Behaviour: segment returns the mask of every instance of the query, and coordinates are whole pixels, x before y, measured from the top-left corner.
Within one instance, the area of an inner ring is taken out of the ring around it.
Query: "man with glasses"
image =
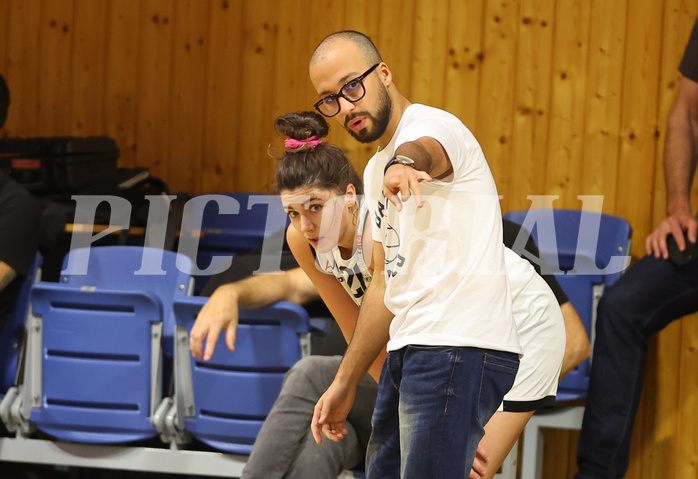
[[[382,374],[373,419],[373,430],[367,453],[367,474],[369,478],[467,477],[486,424],[513,383],[521,351],[511,310],[511,301],[503,259],[502,224],[498,194],[483,152],[473,135],[455,116],[437,109],[409,102],[397,89],[389,69],[368,36],[350,31],[330,35],[316,48],[309,63],[310,78],[321,99],[315,106],[321,114],[335,118],[359,142],[378,142],[380,148],[367,165],[364,175],[366,200],[374,217],[372,234],[375,242],[373,279],[365,295],[355,333],[332,385],[317,403],[311,428],[318,443],[323,435],[335,441],[343,438],[345,417],[353,402],[357,385],[386,342],[389,354]]]

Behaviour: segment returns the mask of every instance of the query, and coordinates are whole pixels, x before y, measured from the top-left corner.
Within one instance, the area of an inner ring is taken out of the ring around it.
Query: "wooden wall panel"
[[[2,72],[4,77],[7,71],[8,66],[7,62],[8,56],[8,51],[9,29],[6,28],[0,32],[0,72]],[[9,24],[10,6],[10,2],[0,2],[0,25],[5,26]],[[4,129],[0,134],[1,136],[4,132]]]
[[[104,114],[106,106],[105,96],[105,87],[107,71],[107,64],[105,60],[107,49],[107,26],[109,4],[105,2],[82,2],[76,2],[74,16],[75,20],[72,59],[71,122],[70,134],[77,136],[99,135],[105,134],[104,119]],[[44,132],[45,135],[56,135],[58,132]],[[124,149],[125,145],[119,144],[120,151]],[[121,65],[120,68],[129,68],[129,65]]]
[[[73,32],[74,24],[73,20],[74,0],[58,0],[44,5],[41,10],[40,30],[36,32],[39,36],[39,100],[38,123],[37,128],[39,132],[54,132],[59,135],[68,135],[70,131],[70,124],[72,76],[71,72]]]
[[[582,193],[579,189],[583,164],[579,161],[582,151],[582,141],[586,115],[585,104],[587,81],[586,73],[589,49],[591,3],[572,0],[563,0],[556,3],[556,14],[554,25],[550,111],[550,123],[548,139],[548,159],[546,173],[548,194],[559,195],[559,199],[553,205],[557,207],[570,208],[581,208],[581,204],[576,197]]]
[[[504,195],[503,206],[505,210],[526,209],[530,207],[529,195],[545,195],[545,176],[540,173],[546,169],[550,124],[550,88],[552,77],[553,21],[555,14],[555,0],[522,0],[519,21],[519,31],[516,55],[516,73],[511,150],[509,165],[510,180],[505,191],[499,190]]]
[[[630,468],[630,473],[642,477],[660,477],[665,475],[669,477],[682,477],[676,475],[676,464],[672,459],[680,441],[677,432],[679,414],[663,414],[659,411],[678,411],[680,375],[676,373],[680,370],[681,356],[680,348],[675,346],[681,343],[681,326],[679,321],[665,329],[650,341],[643,394],[636,420]]]
[[[410,73],[413,93],[410,99],[415,102],[434,106],[440,108],[445,108],[445,103],[446,59],[448,51],[448,32],[449,6],[448,2],[434,2],[430,0],[417,0],[415,4],[414,21],[414,35],[421,40],[413,45],[412,69]]]
[[[560,195],[556,207],[580,207],[578,195],[603,195],[603,212],[624,216],[634,225],[634,257],[643,255],[645,235],[665,216],[662,159],[666,117],[676,96],[678,62],[698,11],[696,0],[631,0],[581,2],[574,0],[445,0],[437,2],[418,0],[98,0],[0,0],[0,67],[12,90],[12,107],[1,136],[110,135],[120,144],[122,166],[146,166],[176,192],[271,191],[276,162],[268,156],[269,145],[278,153],[282,140],[274,133],[272,121],[282,113],[312,108],[317,96],[308,79],[307,62],[316,43],[335,30],[362,30],[374,39],[393,74],[395,84],[410,99],[445,108],[460,117],[477,136],[490,161],[501,194],[503,211],[529,207],[528,195]],[[650,341],[645,389],[633,439],[629,479],[653,479],[657,477],[694,477],[698,453],[695,351],[698,334],[698,314],[670,326]],[[546,452],[545,478],[571,477],[574,472],[577,432],[549,431]],[[362,169],[376,145],[358,144],[332,119],[330,140],[342,147],[357,168]],[[698,188],[694,188],[694,204],[698,204]]]
[[[483,25],[482,71],[476,135],[488,160],[490,167],[498,182],[498,193],[504,196],[504,210],[508,199],[507,193],[511,176],[508,168],[512,154],[512,129],[516,70],[516,46],[519,23],[519,0],[512,0],[504,2],[485,2],[485,9]]]
[[[579,193],[589,195],[603,195],[603,211],[609,213],[614,211],[616,200],[616,187],[618,172],[616,162],[609,162],[607,158],[614,158],[618,156],[620,141],[621,107],[624,54],[625,50],[626,4],[622,2],[608,2],[604,0],[592,1],[591,18],[592,31],[589,37],[589,49],[585,106],[585,125],[582,138],[582,178],[577,187]]]
[[[236,146],[241,144],[241,132],[243,128],[239,100],[243,82],[243,76],[240,66],[242,38],[239,33],[242,28],[242,6],[235,2],[216,2],[211,7],[211,13],[209,35],[210,43],[207,53],[208,74],[206,81],[206,95],[205,122],[201,168],[201,190],[212,192],[234,191],[235,178],[232,173],[240,156]]]
[[[150,168],[151,175],[168,180],[167,167],[170,157],[170,121],[172,114],[170,95],[172,87],[173,26],[174,0],[142,0],[140,4],[140,23],[133,28],[139,33],[140,41],[139,61],[135,66],[138,76],[138,98],[136,126],[136,138],[137,164]],[[180,185],[171,185],[171,191],[177,191]]]
[[[654,187],[654,175],[647,172],[653,172],[656,159],[658,82],[663,24],[663,3],[652,0],[633,2],[633,7],[628,10],[626,34],[627,46],[625,53],[625,71],[623,89],[621,128],[621,149],[618,161],[619,178],[618,189],[623,192],[634,191],[634,195],[622,194],[618,195],[616,212],[629,220],[638,236],[643,238],[652,230],[646,202],[637,201],[637,197],[650,198]],[[633,245],[633,254],[640,254],[644,253],[644,245],[636,241]]]
[[[30,136],[37,135],[39,103],[38,98],[40,80],[39,75],[39,54],[38,56],[40,22],[43,3],[39,0],[10,0],[9,5],[9,14],[6,19],[8,23],[2,27],[2,31],[7,31],[7,56],[5,77],[10,88],[11,104],[6,124],[4,128],[8,136]]]
[[[414,1],[407,2],[400,0],[388,0],[380,2],[380,9],[378,30],[375,35],[375,42],[380,42],[380,52],[384,61],[390,65],[393,78],[400,92],[411,98],[413,91],[411,78],[412,66],[412,59],[414,58],[417,39],[414,34],[413,25],[415,21],[415,12],[416,6]],[[461,19],[461,24],[467,20]],[[317,46],[317,41],[311,48]]]
[[[115,139],[120,146],[121,164],[126,167],[136,167],[136,139],[138,84],[138,73],[135,67],[139,63],[140,41],[140,35],[134,35],[134,26],[139,27],[141,10],[128,3],[113,0],[109,2],[106,59],[104,113],[104,132]],[[128,64],[128,68],[123,67]]]
[[[211,39],[208,35],[210,2],[201,2],[194,0],[179,0],[175,2],[172,20],[174,33],[173,43],[172,70],[170,100],[171,104],[170,131],[170,160],[167,170],[167,177],[177,190],[195,191],[200,189],[199,184],[201,172],[204,124],[204,107],[206,103],[207,57],[206,53]]]
[[[241,62],[244,81],[239,98],[242,115],[245,125],[238,150],[235,183],[236,190],[257,190],[270,193],[270,185],[273,180],[274,164],[267,155],[267,147],[273,131],[272,124],[275,117],[272,112],[274,102],[269,90],[271,86],[270,79],[284,80],[288,72],[276,71],[273,61],[276,57],[276,49],[278,45],[279,27],[276,5],[244,2],[243,13],[244,24],[243,29],[244,33]],[[308,67],[299,66],[298,72]]]
[[[380,20],[375,13],[375,2],[371,0],[357,0],[353,2],[346,2],[344,5],[344,24],[341,28],[343,29],[354,30],[363,32],[368,31],[377,32]],[[338,5],[333,8],[337,10],[343,8]],[[375,41],[380,41],[380,36],[376,36]],[[312,24],[308,27],[312,28]]]
[[[698,426],[698,387],[698,370],[695,366],[698,362],[698,314],[694,314],[690,317],[681,320],[681,351],[679,375],[679,386],[677,392],[678,401],[677,420],[678,425],[674,438],[675,449],[673,457],[667,457],[669,463],[677,469],[674,477],[698,477]]]
[[[464,2],[455,0],[451,2],[448,17],[448,60],[446,66],[445,81],[445,94],[449,107],[449,111],[460,118],[473,132],[477,133],[478,100],[480,96],[481,82],[484,0],[475,0]]]

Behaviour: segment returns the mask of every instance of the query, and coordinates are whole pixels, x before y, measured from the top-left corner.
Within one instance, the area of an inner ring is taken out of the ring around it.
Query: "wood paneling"
[[[109,21],[107,36],[104,105],[105,114],[103,127],[105,132],[115,139],[120,148],[123,166],[132,167],[136,166],[136,139],[138,84],[138,72],[136,68],[123,68],[124,65],[139,65],[140,35],[134,35],[132,29],[134,25],[140,25],[140,18],[141,10],[128,3],[121,1],[110,1],[107,17]]]
[[[81,136],[105,134],[106,91],[105,87],[108,64],[106,60],[108,24],[108,2],[86,2],[82,1],[75,4],[73,32],[74,40],[71,55],[72,75],[70,127],[67,131],[61,133],[48,130],[39,130],[23,136],[46,136],[62,134]],[[128,147],[119,143],[120,151]],[[129,65],[121,65],[121,68],[133,68]]]
[[[550,111],[552,71],[553,31],[555,8],[555,0],[522,0],[521,4],[516,58],[516,80],[514,84],[515,92],[513,110],[513,122],[511,144],[511,153],[508,165],[510,180],[500,192],[505,195],[501,206],[506,210],[529,209],[530,203],[527,197],[531,195],[542,195],[546,193],[546,178],[541,172],[547,170],[547,153],[551,128]]]
[[[136,27],[140,40],[140,52],[138,64],[134,66],[139,76],[139,84],[136,126],[136,162],[140,165],[149,167],[152,175],[167,179],[167,166],[170,162],[170,137],[172,109],[170,99],[172,84],[173,29],[172,22],[174,11],[174,0],[142,0],[140,4],[140,23]],[[178,191],[178,185],[173,185],[172,191]]]
[[[3,134],[9,136],[32,136],[37,134],[38,128],[39,102],[39,64],[40,58],[39,43],[39,35],[42,3],[38,0],[11,0],[8,7],[9,13],[5,18],[7,24],[2,26],[2,31],[7,33],[6,49],[7,53],[5,77],[10,88],[11,104]]]
[[[53,131],[59,134],[67,134],[70,130],[70,125],[72,74],[72,52],[74,21],[74,0],[59,0],[42,5],[38,35],[41,47],[38,63],[39,79],[39,109],[41,113],[38,117],[38,131]]]
[[[12,106],[2,136],[111,135],[121,148],[121,166],[147,166],[173,190],[194,194],[227,191],[271,191],[275,162],[267,153],[281,143],[273,129],[273,119],[286,112],[312,108],[316,95],[308,78],[307,63],[314,46],[328,34],[341,29],[358,29],[372,36],[392,70],[395,83],[411,100],[442,107],[459,116],[480,139],[497,181],[504,211],[529,207],[528,195],[559,195],[554,206],[580,208],[579,195],[603,195],[603,211],[628,218],[634,227],[634,257],[643,255],[645,237],[665,214],[662,159],[666,117],[676,95],[678,64],[698,9],[696,0],[504,0],[496,2],[483,0],[311,0],[0,0],[0,67],[11,88]],[[698,442],[696,349],[698,341],[698,314],[669,326],[650,342],[645,390],[636,423],[628,478],[696,477]],[[546,452],[545,478],[572,477],[578,433],[549,431]],[[357,168],[362,169],[376,145],[360,145],[333,122],[329,139],[343,148]]]
[[[519,11],[520,1],[510,0],[503,2],[485,2],[483,21],[483,30],[480,96],[477,100],[478,107],[477,128],[474,132],[480,141],[493,173],[498,181],[498,193],[504,196],[504,209],[509,198],[507,187],[511,181],[509,166],[512,156],[512,134],[514,110],[514,99],[516,75],[516,47],[519,23]]]

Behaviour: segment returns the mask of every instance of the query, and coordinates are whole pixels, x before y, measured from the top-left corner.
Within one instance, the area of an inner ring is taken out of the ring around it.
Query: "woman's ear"
[[[357,198],[355,186],[353,184],[349,183],[346,188],[345,193],[345,204],[350,208],[354,206],[357,202]]]

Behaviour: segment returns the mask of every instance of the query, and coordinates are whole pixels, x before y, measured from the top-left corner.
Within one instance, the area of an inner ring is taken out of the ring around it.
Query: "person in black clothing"
[[[2,128],[6,120],[8,113],[10,101],[9,88],[2,74],[0,74],[0,128]]]
[[[8,316],[12,309],[22,281],[26,276],[35,256],[38,247],[41,210],[38,200],[5,173],[0,171],[0,332]],[[9,88],[4,78],[0,73],[0,129],[4,125],[7,115],[10,101]]]

